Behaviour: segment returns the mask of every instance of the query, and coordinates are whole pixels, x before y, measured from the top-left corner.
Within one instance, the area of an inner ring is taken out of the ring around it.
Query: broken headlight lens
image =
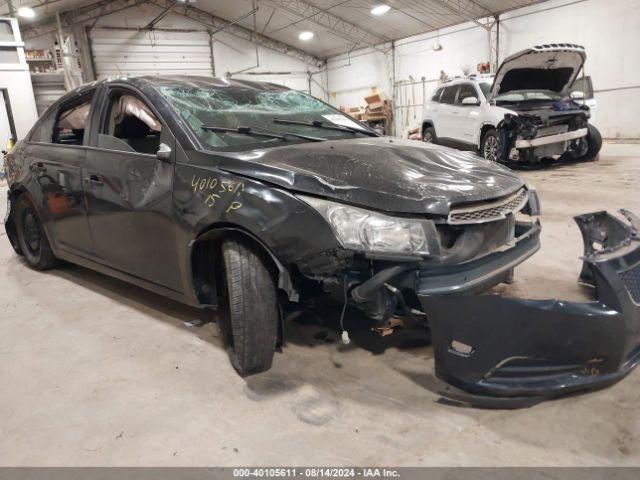
[[[321,214],[332,226],[343,247],[361,251],[410,255],[424,255],[429,254],[423,221],[419,220],[394,217],[364,209],[312,197],[298,196]]]

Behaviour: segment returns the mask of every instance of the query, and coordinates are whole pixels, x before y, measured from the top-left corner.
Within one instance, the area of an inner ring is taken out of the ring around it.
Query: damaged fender
[[[448,396],[474,404],[506,406],[515,399],[542,399],[576,391],[598,388],[612,384],[630,372],[640,361],[640,220],[630,212],[621,210],[628,222],[624,222],[604,211],[575,216],[584,240],[583,266],[579,281],[595,287],[595,300],[591,302],[570,302],[559,300],[533,300],[510,298],[499,295],[419,295],[420,300],[427,315],[433,341],[437,376],[462,391]]]

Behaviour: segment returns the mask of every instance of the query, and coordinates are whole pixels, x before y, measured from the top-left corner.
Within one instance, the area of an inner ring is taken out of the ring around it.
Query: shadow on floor
[[[424,349],[430,342],[429,331],[424,327],[411,327],[398,329],[395,333],[384,337],[372,330],[372,323],[366,316],[356,310],[347,309],[344,318],[344,327],[349,332],[350,344],[343,344],[340,325],[341,306],[320,300],[313,307],[296,312],[295,318],[285,324],[285,345],[295,345],[305,349],[315,349],[328,356],[335,370],[344,367],[335,357],[335,352],[344,353],[362,349],[376,356],[381,355],[390,349],[411,353],[415,349],[419,349],[418,362],[434,358],[432,349]],[[65,264],[61,268],[41,273],[63,279],[102,295],[142,313],[159,319],[177,328],[186,329],[217,348],[225,349],[222,338],[215,324],[226,319],[228,314],[226,310],[215,311],[191,307],[125,282],[77,265]],[[313,375],[292,371],[293,367],[286,362],[280,362],[281,368],[246,378],[248,396],[255,399],[282,394],[293,388],[299,388],[303,381],[321,389],[325,387],[314,382]],[[420,374],[420,378],[412,377],[411,370],[397,372],[410,378],[418,385],[436,395],[442,390],[442,383],[429,373]],[[28,268],[21,258],[22,268]],[[341,379],[335,378],[335,384],[340,383]],[[290,381],[289,376],[295,377]]]

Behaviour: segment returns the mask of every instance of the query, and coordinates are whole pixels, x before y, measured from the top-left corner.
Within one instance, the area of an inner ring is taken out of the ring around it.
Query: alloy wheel
[[[498,157],[498,142],[496,136],[491,135],[486,138],[484,144],[483,151],[483,155],[485,159],[492,161],[497,161]]]

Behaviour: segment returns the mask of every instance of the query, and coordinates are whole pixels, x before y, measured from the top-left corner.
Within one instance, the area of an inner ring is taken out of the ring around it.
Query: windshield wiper
[[[355,127],[346,126],[342,125],[340,126],[333,124],[330,125],[322,121],[312,121],[308,122],[304,121],[287,120],[285,119],[273,118],[273,122],[278,124],[295,125],[308,126],[312,127],[345,132],[355,133],[359,133],[374,137],[380,136],[374,132]]]
[[[240,126],[233,128],[208,125],[203,125],[200,127],[204,130],[221,133],[237,133],[252,136],[256,136],[281,140],[284,141],[288,141],[288,137],[298,138],[314,142],[325,141],[326,139],[298,134],[289,132],[277,132],[259,127],[268,132],[264,132],[255,130],[253,129],[257,127]]]

